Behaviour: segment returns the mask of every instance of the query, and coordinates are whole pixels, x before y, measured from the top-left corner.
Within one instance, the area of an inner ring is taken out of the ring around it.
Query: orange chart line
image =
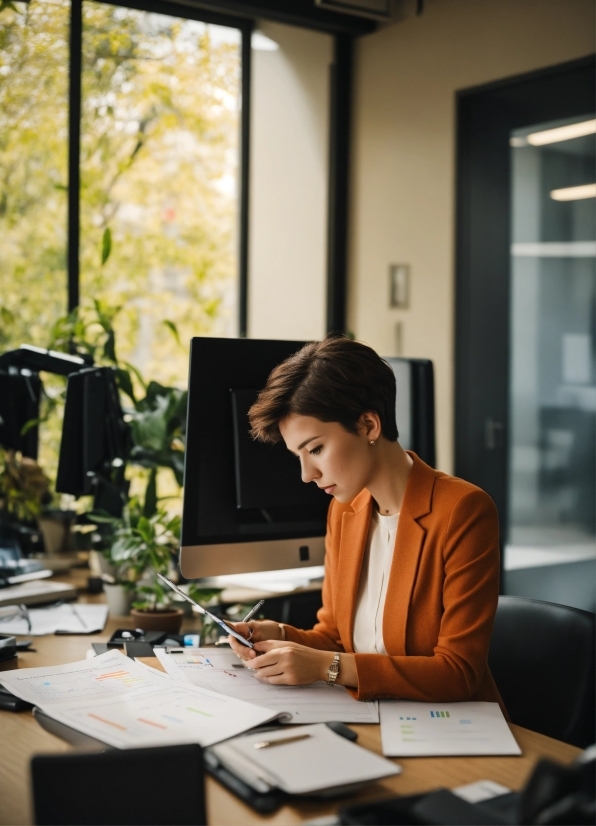
[[[145,724],[156,727],[160,729],[167,730],[167,727],[162,725],[143,718],[137,718],[139,722],[145,723]]]
[[[112,726],[120,730],[125,731],[126,729],[125,727],[105,719],[97,715],[92,713],[88,713],[88,716],[108,725]]]
[[[96,679],[97,681],[113,678],[119,678],[125,676],[133,676],[127,671],[117,671],[119,672],[114,672],[97,676]]]

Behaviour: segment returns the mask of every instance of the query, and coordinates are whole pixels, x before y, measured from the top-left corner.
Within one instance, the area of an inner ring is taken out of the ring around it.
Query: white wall
[[[316,339],[324,336],[326,311],[326,254],[328,163],[329,67],[332,60],[332,39],[329,35],[263,21],[258,28],[280,46],[278,51],[253,51],[251,118],[251,136],[248,330],[250,338]]]
[[[416,17],[414,0],[399,2],[400,20],[356,43],[349,304],[349,329],[384,355],[395,355],[395,322],[403,322],[403,356],[432,358],[436,369],[438,466],[449,473],[453,466],[454,301],[455,91],[580,57],[595,51],[595,0],[426,0],[424,15]],[[411,264],[411,302],[408,311],[388,308],[388,267],[391,262]]]

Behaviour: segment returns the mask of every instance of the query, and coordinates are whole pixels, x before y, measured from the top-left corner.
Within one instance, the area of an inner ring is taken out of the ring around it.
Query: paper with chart
[[[114,649],[90,660],[52,667],[23,669],[0,673],[0,682],[14,694],[36,705],[52,718],[116,748],[196,742],[206,747],[276,718],[276,714],[267,709],[189,685],[157,678],[137,663]]]
[[[230,649],[204,648],[188,648],[182,653],[168,653],[164,648],[155,648],[155,653],[168,674],[176,681],[183,680],[203,688],[265,707],[279,713],[285,713],[289,718],[283,721],[297,724],[336,721],[351,723],[379,723],[377,703],[356,701],[342,686],[331,687],[322,682],[304,686],[280,686],[261,683],[251,669],[243,667],[241,662]]]
[[[501,755],[520,755],[521,751],[497,703],[481,702],[439,703],[434,704],[394,700],[380,702],[381,735],[383,754],[390,757],[412,756]]]

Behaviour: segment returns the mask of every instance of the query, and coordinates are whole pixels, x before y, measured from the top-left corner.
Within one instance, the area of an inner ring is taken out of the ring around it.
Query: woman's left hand
[[[262,680],[271,684],[302,685],[326,679],[327,671],[333,659],[334,652],[323,651],[288,641],[266,640],[255,644],[254,648],[260,655],[246,662],[246,666],[255,670],[257,676]]]

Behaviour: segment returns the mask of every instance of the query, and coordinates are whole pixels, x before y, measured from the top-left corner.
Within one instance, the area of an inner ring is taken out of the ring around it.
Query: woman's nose
[[[316,469],[312,463],[307,460],[301,460],[301,478],[304,483],[308,483],[313,481],[321,475]]]

